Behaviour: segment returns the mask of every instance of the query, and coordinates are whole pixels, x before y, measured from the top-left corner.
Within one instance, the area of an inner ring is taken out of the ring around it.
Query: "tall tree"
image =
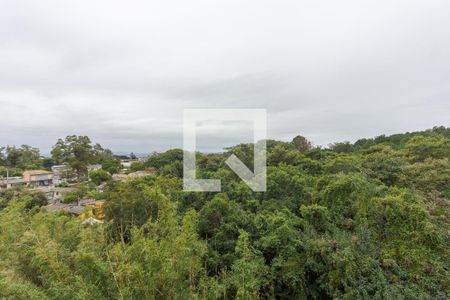
[[[0,160],[3,160],[5,165],[12,168],[27,169],[33,169],[42,167],[42,161],[39,149],[27,145],[23,145],[19,147],[12,146],[8,146],[4,148],[4,154],[0,156]]]
[[[302,136],[298,135],[292,140],[292,144],[294,145],[296,149],[303,153],[308,151],[312,149],[313,145],[309,140]]]
[[[51,151],[52,157],[57,164],[66,164],[76,172],[78,178],[87,175],[87,167],[91,164],[100,163],[105,160],[112,158],[112,154],[110,150],[104,148],[99,144],[92,144],[90,138],[86,136],[71,135],[66,137],[65,139],[59,139]]]
[[[4,154],[5,147],[0,147],[0,165],[2,165],[2,166],[6,164],[6,160],[5,153]]]

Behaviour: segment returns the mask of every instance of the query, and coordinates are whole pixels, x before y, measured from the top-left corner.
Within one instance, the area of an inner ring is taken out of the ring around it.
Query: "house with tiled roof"
[[[27,186],[37,187],[42,186],[47,186],[52,185],[53,181],[53,173],[49,171],[43,170],[27,170],[29,171],[24,171],[22,175],[22,178],[24,182]]]

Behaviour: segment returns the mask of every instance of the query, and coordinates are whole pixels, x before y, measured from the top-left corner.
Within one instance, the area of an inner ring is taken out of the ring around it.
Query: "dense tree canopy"
[[[328,149],[307,146],[303,143],[267,141],[267,192],[253,192],[223,163],[232,152],[251,165],[253,145],[247,144],[238,145],[218,154],[198,154],[197,177],[202,178],[217,178],[222,180],[222,191],[218,193],[182,192],[182,150],[177,149],[154,155],[134,168],[155,168],[157,172],[153,175],[125,181],[109,181],[102,196],[106,199],[104,224],[89,226],[63,212],[48,212],[41,208],[44,203],[41,195],[25,190],[8,190],[0,192],[0,298],[13,299],[448,299],[450,295],[449,257],[450,235],[449,211],[450,191],[450,129],[439,127],[424,132],[400,134],[331,145]]]
[[[12,146],[0,147],[0,166],[4,166],[6,167],[25,170],[26,169],[37,169],[43,167],[43,161],[41,157],[39,149],[27,145],[23,145],[19,147]]]
[[[111,151],[107,149],[103,149],[100,144],[93,144],[88,136],[80,136],[72,135],[66,137],[64,140],[60,138],[53,147],[51,152],[53,160],[58,164],[67,164],[70,168],[74,170],[79,178],[87,174],[88,169],[87,168],[90,164],[103,163],[108,160],[112,160],[113,156]]]
[[[111,174],[106,171],[102,169],[98,170],[91,171],[89,174],[89,177],[92,182],[97,185],[99,185],[112,179],[112,178]]]

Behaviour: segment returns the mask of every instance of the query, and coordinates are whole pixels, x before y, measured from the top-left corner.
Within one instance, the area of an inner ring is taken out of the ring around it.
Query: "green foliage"
[[[44,194],[26,189],[0,190],[0,298],[11,299],[447,299],[450,295],[449,265],[450,213],[448,204],[450,195],[449,128],[437,127],[427,131],[386,136],[332,145],[329,149],[313,148],[300,137],[295,143],[267,140],[267,192],[254,193],[223,163],[231,153],[235,154],[251,168],[253,163],[253,144],[241,144],[216,154],[198,154],[197,174],[199,178],[222,179],[222,193],[195,193],[182,191],[182,150],[177,149],[154,155],[145,162],[137,165],[137,169],[156,169],[155,175],[119,182],[110,180],[101,194],[92,183],[80,185],[76,191],[64,196],[65,201],[75,201],[87,196],[105,200],[105,223],[91,226],[63,212],[49,212],[42,207],[46,202]],[[99,183],[111,177],[102,169],[91,173],[91,179]],[[97,147],[96,160],[102,160],[106,166],[110,160]]]
[[[345,142],[340,142],[332,144],[329,146],[334,152],[341,153],[349,153],[353,151],[354,150],[354,146],[349,142],[347,141]]]
[[[176,176],[180,178],[183,176],[183,150],[179,149],[173,149],[160,154],[151,156],[144,164],[145,168],[151,167],[156,169],[159,174],[166,175],[171,175]]]
[[[62,202],[67,204],[70,203],[75,203],[80,200],[80,196],[78,192],[67,192],[63,194],[63,198]]]
[[[419,162],[423,161],[428,158],[438,159],[443,158],[450,158],[450,140],[442,137],[429,137],[417,136],[408,141],[408,142],[405,146],[409,160],[413,162]]]
[[[122,166],[120,160],[110,158],[112,159],[107,159],[102,162],[102,169],[106,171],[111,174],[115,174],[119,173],[122,168]]]
[[[319,231],[323,231],[327,228],[330,221],[329,218],[329,213],[327,207],[322,206],[315,204],[310,204],[312,205],[305,206],[301,206],[300,210],[300,214],[302,217],[304,219],[317,230]]]
[[[19,147],[12,146],[0,147],[0,166],[5,166],[9,168],[22,170],[31,169],[38,169],[43,168],[43,159],[41,158],[39,149],[27,145],[23,145]]]
[[[97,185],[99,185],[102,183],[112,180],[112,178],[111,174],[104,170],[100,169],[101,170],[96,170],[92,171],[89,173],[89,177],[92,182]]]
[[[434,191],[448,196],[450,191],[450,162],[449,158],[439,159],[431,159],[429,158],[422,162],[406,165],[402,169],[402,175],[400,178],[401,185],[408,187],[424,192],[430,193]]]
[[[230,277],[229,279],[231,287],[235,290],[235,299],[260,299],[260,291],[266,283],[265,277],[268,273],[268,268],[264,263],[263,257],[250,245],[248,232],[241,231],[237,242],[235,251],[238,257],[232,265]]]
[[[359,158],[352,156],[342,155],[334,157],[325,163],[324,168],[325,172],[333,174],[342,173],[348,174],[349,173],[356,173],[361,172],[362,168]]]
[[[46,194],[40,191],[33,191],[30,196],[30,200],[28,200],[25,206],[26,209],[31,209],[35,207],[40,207],[48,204],[48,200]]]
[[[292,143],[297,150],[303,153],[307,152],[312,149],[313,146],[311,142],[304,137],[299,135],[292,140]]]
[[[72,135],[66,137],[64,140],[60,138],[53,147],[51,152],[53,160],[58,164],[66,164],[77,173],[78,178],[87,175],[87,168],[90,164],[101,163],[112,159],[112,154],[110,150],[104,149],[98,144],[92,144],[91,140],[86,136],[80,136]]]
[[[133,227],[140,227],[149,221],[157,218],[160,210],[159,203],[163,202],[167,196],[161,191],[164,187],[157,187],[149,186],[144,178],[144,182],[139,180],[117,184],[108,195],[108,200],[104,209],[106,214],[106,218],[109,222],[109,229],[110,237],[114,240],[129,241],[131,237],[131,232]]]
[[[83,198],[89,194],[95,187],[93,187],[87,184],[79,184],[73,187],[76,189],[73,191],[63,193],[62,202],[67,204],[68,203],[76,203]]]
[[[15,197],[19,190],[17,189],[3,189],[1,190],[0,191],[0,210],[1,210],[8,206],[9,202]]]
[[[8,167],[0,166],[0,178],[6,178],[8,174],[11,177],[18,177],[22,175],[23,171],[23,170],[16,168],[12,168]]]
[[[58,182],[57,187],[67,187],[70,185],[66,182],[64,181],[59,183]]]
[[[369,177],[375,179],[379,180],[385,184],[390,186],[397,183],[402,173],[402,166],[404,165],[404,161],[398,155],[387,153],[377,152],[375,153],[367,154],[363,159],[363,166],[367,171]]]
[[[145,170],[146,166],[145,168],[145,163],[143,162],[136,162],[132,164],[131,164],[130,168],[130,172],[133,172]]]

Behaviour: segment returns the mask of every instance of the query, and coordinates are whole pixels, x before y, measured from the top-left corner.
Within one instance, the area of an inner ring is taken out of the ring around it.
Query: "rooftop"
[[[45,170],[26,170],[28,171],[24,171],[23,174],[36,175],[52,174],[52,172]]]

